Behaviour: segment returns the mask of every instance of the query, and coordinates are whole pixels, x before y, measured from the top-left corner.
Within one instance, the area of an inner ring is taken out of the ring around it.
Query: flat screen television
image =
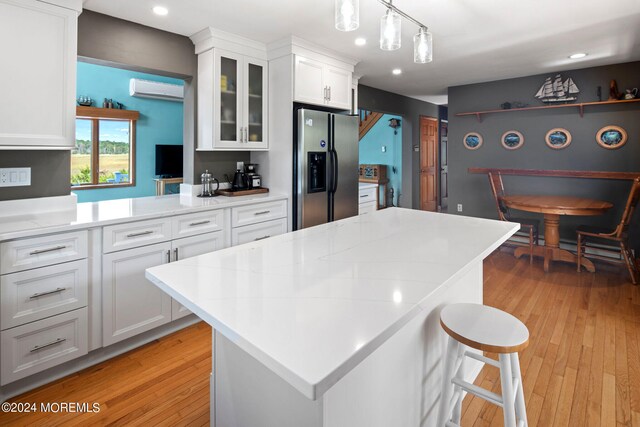
[[[161,178],[175,178],[183,176],[183,145],[156,145],[155,160],[155,174]]]

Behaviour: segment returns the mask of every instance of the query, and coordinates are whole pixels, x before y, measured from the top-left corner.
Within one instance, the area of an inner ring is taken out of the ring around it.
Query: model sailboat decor
[[[580,92],[577,86],[570,77],[563,82],[560,74],[557,74],[553,80],[549,76],[536,94],[535,97],[547,104],[564,103],[568,103],[577,100],[577,94]]]

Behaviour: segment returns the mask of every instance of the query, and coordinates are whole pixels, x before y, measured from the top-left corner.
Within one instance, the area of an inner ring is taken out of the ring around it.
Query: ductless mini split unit
[[[138,79],[130,79],[130,96],[158,99],[172,101],[182,102],[184,98],[184,88],[182,85],[178,85],[153,81]]]

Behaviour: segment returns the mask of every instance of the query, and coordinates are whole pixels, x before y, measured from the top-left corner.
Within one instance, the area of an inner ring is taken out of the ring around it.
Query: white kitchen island
[[[211,387],[211,424],[217,427],[390,427],[433,426],[436,422],[445,336],[439,325],[439,310],[446,304],[457,302],[482,302],[482,261],[519,228],[518,224],[466,217],[392,208],[259,241],[148,269],[147,278],[214,327],[214,351]],[[470,381],[477,375],[480,366],[468,365],[467,376]]]

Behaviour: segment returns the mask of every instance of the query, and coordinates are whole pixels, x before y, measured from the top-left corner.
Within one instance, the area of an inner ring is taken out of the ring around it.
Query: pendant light
[[[359,26],[359,0],[335,0],[335,28],[341,31],[351,31],[356,30]]]
[[[401,19],[400,15],[390,8],[388,8],[386,14],[381,18],[380,25],[380,49],[389,51],[399,49],[401,46]]]
[[[428,32],[426,27],[420,27],[419,33],[415,34],[413,38],[414,46],[414,63],[428,63],[432,61],[433,52],[432,41],[432,34]]]

